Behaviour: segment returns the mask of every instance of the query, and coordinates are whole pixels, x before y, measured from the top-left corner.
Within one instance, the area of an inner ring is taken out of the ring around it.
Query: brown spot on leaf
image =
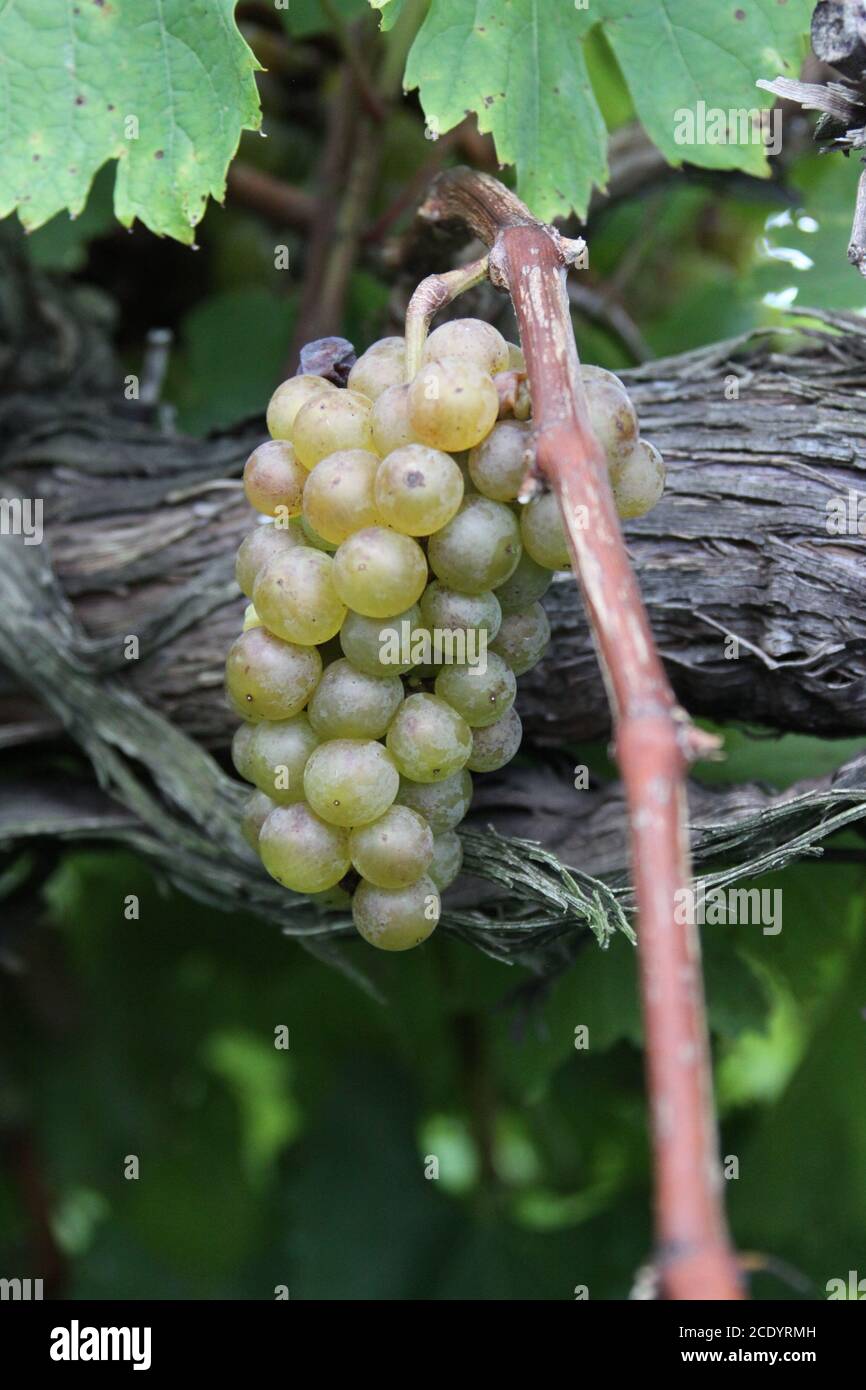
[[[164,151],[160,149],[155,152],[154,157],[155,159],[160,160],[164,158]]]
[[[737,9],[734,13],[735,20],[741,21],[745,19],[746,15],[745,11],[741,9]]]

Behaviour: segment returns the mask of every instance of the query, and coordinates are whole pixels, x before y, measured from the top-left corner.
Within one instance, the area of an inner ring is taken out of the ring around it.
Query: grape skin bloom
[[[308,708],[309,722],[320,739],[346,738],[377,739],[383,737],[392,718],[404,697],[403,685],[398,676],[372,676],[358,670],[344,657],[331,663],[324,672]]]
[[[310,646],[328,641],[340,631],[347,609],[338,596],[333,581],[334,561],[328,554],[305,546],[272,560],[259,575],[254,586],[253,600],[257,613],[268,630],[287,642]]]
[[[458,466],[448,454],[425,445],[411,444],[392,452],[379,464],[375,479],[375,506],[382,521],[396,530],[411,536],[427,536],[443,527],[457,513],[463,498],[463,477]]]
[[[411,607],[420,598],[427,580],[427,561],[418,543],[410,537],[381,526],[373,526],[357,531],[339,547],[334,558],[334,586],[339,597],[348,608],[367,617],[383,618]]]
[[[429,876],[423,876],[409,887],[395,890],[382,889],[363,880],[355,892],[352,905],[354,923],[360,935],[370,944],[380,949],[392,951],[401,951],[413,948],[429,938],[437,925],[441,911],[441,903],[436,886]]]
[[[310,756],[304,771],[304,788],[307,801],[316,813],[331,824],[347,828],[363,825],[382,816],[394,801],[399,787],[399,775],[391,754],[376,741],[340,738],[321,743]]]
[[[278,806],[266,818],[259,835],[259,851],[264,865],[269,874],[286,888],[299,893],[316,893],[332,888],[345,876],[351,865],[346,831],[326,822],[303,801],[289,806]]]
[[[481,496],[470,496],[464,500],[458,512],[451,522],[431,537],[428,546],[428,561],[437,578],[448,587],[470,594],[478,594],[495,588],[509,578],[516,568],[521,554],[520,529],[517,519],[510,507]]]
[[[426,873],[434,855],[434,838],[431,828],[421,815],[406,806],[393,804],[383,816],[367,825],[353,829],[350,834],[349,845],[353,865],[365,880],[380,888],[395,889],[408,887]]]
[[[317,648],[285,643],[261,626],[244,631],[235,641],[229,651],[226,666],[226,689],[230,702],[241,718],[252,724],[263,720],[282,720],[292,717],[303,709],[313,692],[321,675],[322,661]]]
[[[460,770],[467,762],[472,746],[472,733],[465,721],[450,705],[436,696],[420,692],[406,698],[398,710],[388,730],[386,745],[402,775],[420,783],[430,783],[444,780]]]

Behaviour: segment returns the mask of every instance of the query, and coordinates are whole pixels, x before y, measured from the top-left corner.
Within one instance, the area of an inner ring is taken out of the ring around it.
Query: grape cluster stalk
[[[384,950],[403,951],[428,940],[440,919],[442,894],[461,872],[462,850],[457,828],[471,805],[472,776],[504,767],[521,747],[516,679],[542,659],[551,631],[541,601],[556,570],[569,568],[571,557],[555,493],[544,489],[533,468],[533,424],[523,354],[489,323],[453,318],[419,341],[390,336],[372,345],[353,366],[344,389],[318,375],[297,375],[276,388],[266,412],[270,439],[254,450],[243,471],[247,500],[261,516],[237,552],[237,582],[251,603],[226,661],[226,695],[242,721],[231,750],[237,773],[254,787],[244,813],[243,831],[274,880],[327,906],[351,906],[354,925],[368,943]],[[620,517],[642,516],[659,500],[665,483],[659,451],[640,437],[636,412],[620,379],[599,367],[580,368],[592,429],[602,449]]]

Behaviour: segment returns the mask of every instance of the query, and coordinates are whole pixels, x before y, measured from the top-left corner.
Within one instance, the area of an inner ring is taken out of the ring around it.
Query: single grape
[[[437,782],[451,776],[466,764],[472,745],[472,732],[462,717],[442,699],[426,693],[417,693],[406,698],[393,718],[386,737],[386,745],[402,775],[420,783]]]
[[[277,387],[270,399],[267,409],[267,427],[273,439],[280,440],[290,440],[296,416],[303,405],[314,396],[324,391],[332,391],[337,389],[333,383],[320,376],[311,374],[290,378]]]
[[[493,640],[499,631],[502,619],[502,612],[497,596],[491,591],[469,594],[447,587],[438,580],[434,580],[427,587],[420,601],[420,612],[425,625],[430,630],[485,633],[488,642]]]
[[[246,461],[243,474],[244,491],[248,502],[254,509],[268,516],[294,517],[300,513],[306,476],[306,471],[296,458],[292,444],[284,440],[269,440],[256,448]]]
[[[335,561],[323,552],[306,547],[296,549],[271,561],[259,574],[254,587],[254,605],[265,626],[284,641],[310,647],[327,641],[338,633],[347,610],[338,596],[333,582]]]
[[[457,513],[463,497],[463,479],[459,467],[449,455],[431,447],[419,444],[410,444],[394,451],[381,461],[375,476],[375,504],[382,522],[400,532],[412,536],[427,536],[443,527]]]
[[[467,765],[473,772],[489,772],[499,769],[511,760],[519,749],[522,737],[522,722],[513,706],[502,718],[492,724],[473,730],[473,746]]]
[[[384,678],[368,675],[355,668],[347,659],[343,658],[336,661],[326,669],[310,702],[308,710],[310,723],[321,739],[347,738],[352,739],[377,739],[383,736],[404,695],[403,685],[398,675],[392,675]]]
[[[374,402],[388,389],[406,383],[406,352],[404,337],[389,337],[376,342],[359,357],[349,373],[348,382],[349,389],[361,393]]]
[[[439,580],[448,587],[465,593],[478,595],[503,583],[515,571],[521,555],[520,530],[517,519],[510,507],[482,496],[470,496],[464,500],[456,516],[430,539],[428,546],[429,565]]]
[[[243,629],[245,631],[251,628],[262,626],[262,621],[255,608],[254,604],[250,603],[246,607],[244,612]]]
[[[283,805],[293,804],[304,799],[303,774],[307,760],[320,741],[305,712],[290,719],[276,722],[262,722],[254,727],[250,760],[251,780],[276,803]]]
[[[507,342],[508,354],[508,370],[525,371],[526,367],[524,353],[520,346],[509,341]]]
[[[425,345],[424,361],[429,363],[452,359],[472,365],[491,376],[507,368],[509,358],[508,343],[492,325],[477,319],[465,318],[445,322],[431,333]]]
[[[497,638],[490,645],[489,651],[499,655],[518,677],[538,663],[543,656],[550,639],[550,624],[546,613],[540,603],[535,602],[528,609],[505,616]]]
[[[261,829],[258,846],[264,867],[274,879],[290,890],[306,894],[320,892],[334,887],[349,870],[351,863],[346,830],[325,822],[306,802],[300,801],[288,806],[278,806],[270,814]]]
[[[380,743],[370,740],[340,738],[321,743],[310,756],[304,774],[304,787],[307,800],[315,811],[331,824],[347,827],[363,825],[380,817],[394,801],[399,785],[399,776],[392,756]]]
[[[665,466],[661,455],[657,449],[645,440],[640,440],[633,453],[622,467],[614,484],[614,498],[619,516],[625,520],[643,516],[655,506],[663,494],[665,482]]]
[[[427,872],[441,893],[448,888],[459,875],[463,860],[463,848],[461,839],[452,829],[434,837],[433,845],[433,856]]]
[[[385,457],[396,449],[418,441],[409,419],[409,385],[391,386],[375,401],[371,415],[374,448],[380,457]]]
[[[374,493],[374,485],[379,462],[378,456],[370,451],[352,449],[339,451],[318,462],[308,475],[303,497],[303,517],[315,536],[335,547],[355,531],[377,523],[378,517]]]
[[[370,618],[349,610],[340,632],[340,642],[343,653],[355,668],[371,676],[403,675],[412,669],[415,663],[411,655],[413,643],[418,633],[424,631],[419,606],[413,605],[406,610],[386,618]]]
[[[422,784],[401,776],[396,802],[414,810],[428,822],[435,837],[455,828],[466,817],[472,798],[473,785],[470,773],[464,768],[439,782]]]
[[[428,570],[424,553],[416,541],[407,536],[381,526],[371,526],[356,532],[340,545],[334,558],[333,583],[340,600],[354,611],[368,617],[381,618],[401,612],[417,602],[426,585]]]
[[[435,929],[441,912],[440,898],[435,885],[429,877],[423,876],[407,888],[392,890],[384,889],[363,881],[355,891],[352,906],[354,923],[360,935],[370,944],[384,950],[401,951],[413,948],[427,939]]]
[[[569,567],[570,557],[558,502],[554,492],[546,492],[534,498],[522,510],[520,522],[520,533],[524,549],[536,563],[551,570]]]
[[[255,780],[252,774],[252,743],[256,726],[249,724],[242,724],[236,730],[232,739],[231,752],[232,763],[239,776],[244,780],[251,783]]]
[[[471,728],[483,727],[493,723],[504,715],[513,703],[516,695],[516,678],[503,659],[493,652],[488,652],[484,664],[443,667],[435,680],[435,694],[450,704],[462,717]]]
[[[275,806],[274,802],[261,791],[257,790],[252,792],[245,803],[241,821],[241,831],[246,841],[254,851],[258,852],[260,832],[266,820]]]
[[[302,514],[299,522],[304,544],[310,547],[332,555],[336,552],[337,545],[326,540],[312,527],[306,517]]]
[[[259,525],[243,539],[237,553],[235,571],[238,586],[247,597],[251,598],[256,577],[260,570],[271,559],[299,546],[303,541],[296,524],[286,527],[272,523]]]
[[[453,358],[445,358],[440,361],[426,363],[409,387],[409,417],[411,426],[420,441],[446,452],[455,452],[474,447],[489,433],[499,414],[499,396],[491,376],[472,363]]]
[[[474,484],[479,493],[496,501],[506,502],[515,500],[520,492],[527,469],[526,455],[531,441],[531,427],[528,423],[506,419],[495,424],[489,435],[469,452],[468,467]]]
[[[634,450],[638,440],[638,418],[627,391],[620,379],[611,372],[596,366],[581,366],[581,374],[588,406],[591,427],[607,459],[612,479],[616,478],[621,468]]]
[[[367,882],[386,889],[397,889],[407,887],[418,880],[427,870],[434,854],[434,837],[429,825],[418,813],[403,805],[392,805],[383,816],[367,825],[355,828],[350,833],[349,845],[353,866]]]
[[[239,715],[249,723],[290,718],[301,711],[318,683],[322,668],[321,659],[316,649],[284,642],[261,626],[242,633],[229,650],[226,667],[226,691],[231,704]]]
[[[524,550],[517,567],[509,579],[495,589],[495,596],[499,601],[503,615],[509,615],[527,608],[543,597],[550,585],[553,576],[550,570],[540,565]]]
[[[303,405],[294,422],[293,440],[297,457],[309,471],[321,460],[338,451],[348,449],[372,449],[371,402],[357,391],[339,390],[325,391],[312,397]]]

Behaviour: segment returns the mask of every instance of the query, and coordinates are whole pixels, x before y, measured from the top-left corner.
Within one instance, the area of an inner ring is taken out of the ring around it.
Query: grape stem
[[[424,348],[432,319],[439,310],[463,293],[489,277],[488,255],[481,258],[451,271],[429,276],[418,285],[410,300],[406,314],[407,381],[411,383],[423,364]]]
[[[666,1298],[732,1300],[744,1297],[737,1259],[729,1240],[724,1211],[698,934],[689,912],[681,910],[691,879],[685,782],[689,763],[716,750],[719,741],[695,728],[678,705],[661,662],[621,532],[604,459],[590,428],[566,290],[567,271],[583,247],[538,221],[514,195],[489,175],[462,168],[440,174],[418,214],[429,223],[460,219],[489,246],[488,271],[494,285],[511,293],[531,389],[537,467],[558,495],[573,565],[587,609],[614,722],[616,755],[627,793],[631,858],[638,913],[638,942],[655,1185],[656,1269]]]

